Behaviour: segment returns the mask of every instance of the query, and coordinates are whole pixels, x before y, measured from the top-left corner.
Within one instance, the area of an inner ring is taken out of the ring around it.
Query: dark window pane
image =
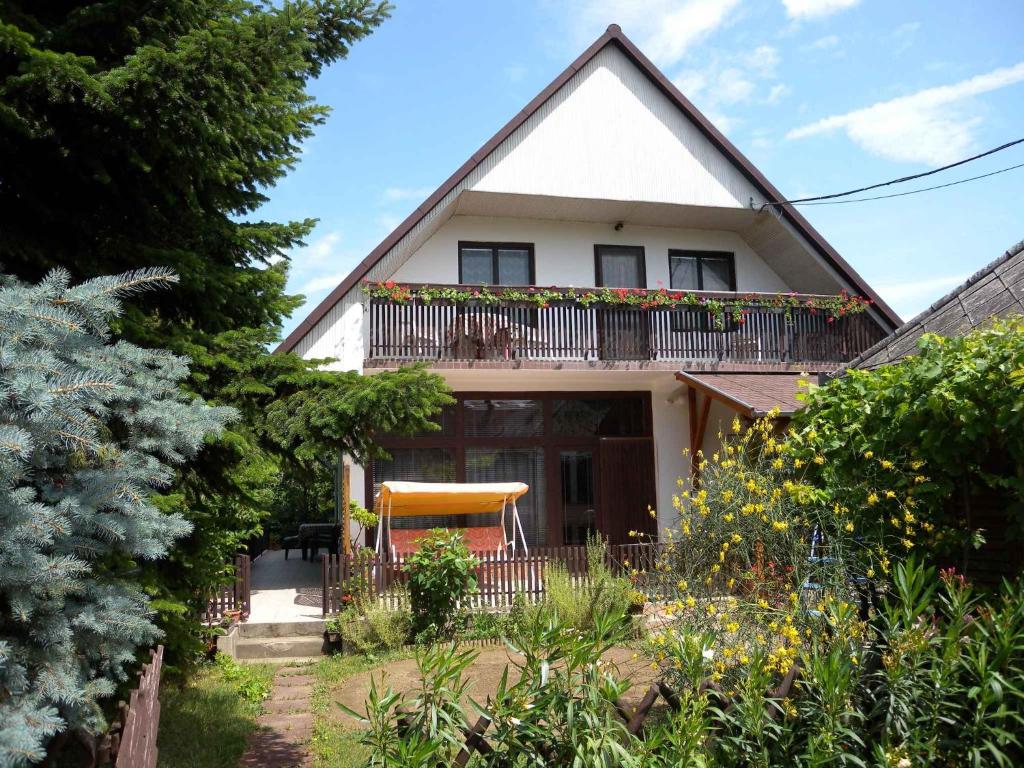
[[[646,287],[643,271],[641,252],[638,248],[626,247],[600,247],[599,254],[601,270],[601,285],[610,287],[639,288]]]
[[[502,285],[523,286],[531,284],[530,273],[530,255],[527,250],[517,249],[498,249],[499,274],[497,282]]]
[[[455,466],[454,451],[446,448],[402,448],[388,450],[393,458],[385,460],[378,459],[373,462],[373,491],[376,496],[382,482],[389,480],[417,482],[455,482]],[[459,527],[462,517],[446,516],[392,518],[391,527],[398,529],[428,529],[438,527]]]
[[[670,288],[680,290],[699,290],[698,273],[698,265],[696,257],[678,256],[670,256]]]
[[[562,514],[564,544],[569,545],[585,544],[590,536],[596,532],[596,511],[594,485],[594,463],[592,450],[569,450],[560,452],[560,463]]]
[[[466,437],[519,437],[540,436],[543,431],[543,417],[542,402],[534,400],[464,400],[465,433]]]
[[[583,437],[588,436],[611,437],[643,436],[644,432],[644,410],[643,401],[638,398],[612,398],[607,399],[588,399],[558,400],[553,401],[553,432],[559,436]]]
[[[466,482],[525,482],[531,490],[516,502],[528,546],[545,545],[547,536],[546,529],[544,470],[544,452],[542,448],[466,448]],[[472,518],[484,520],[482,524],[497,525],[498,515],[474,515],[464,518],[468,521]],[[511,540],[511,506],[506,511],[506,540]]]
[[[732,284],[731,261],[728,257],[708,256],[701,259],[702,267],[703,289],[709,291],[731,291],[735,289]]]
[[[465,284],[492,284],[496,282],[493,273],[493,254],[491,249],[469,248],[463,248],[460,253],[462,281]]]

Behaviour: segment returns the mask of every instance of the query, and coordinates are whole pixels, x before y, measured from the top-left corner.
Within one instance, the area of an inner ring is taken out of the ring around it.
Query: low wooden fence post
[[[143,666],[138,688],[131,692],[129,702],[119,704],[118,715],[109,732],[109,758],[117,768],[156,768],[158,754],[157,741],[161,712],[159,693],[163,653],[162,645],[151,651],[151,662]]]

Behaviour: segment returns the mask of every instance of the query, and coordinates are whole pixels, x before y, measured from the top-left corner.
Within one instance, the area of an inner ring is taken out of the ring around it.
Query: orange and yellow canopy
[[[529,491],[529,486],[521,482],[499,483],[426,483],[395,481],[387,481],[382,484],[375,501],[376,510],[381,516],[388,515],[392,517],[412,517],[432,515],[464,515],[503,511],[505,505],[513,502]]]

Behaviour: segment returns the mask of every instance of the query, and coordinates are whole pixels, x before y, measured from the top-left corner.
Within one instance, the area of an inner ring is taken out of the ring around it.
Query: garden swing
[[[386,532],[390,559],[395,560],[415,550],[415,542],[426,534],[428,529],[391,529],[391,518],[410,518],[430,516],[455,516],[500,513],[499,525],[460,529],[471,551],[491,553],[502,559],[510,555],[514,558],[520,543],[524,554],[528,554],[528,547],[516,504],[518,499],[528,492],[529,486],[521,482],[499,483],[430,483],[395,481],[384,481],[375,499],[378,521],[376,541],[376,553],[381,558]],[[511,538],[506,539],[506,510],[511,507]]]

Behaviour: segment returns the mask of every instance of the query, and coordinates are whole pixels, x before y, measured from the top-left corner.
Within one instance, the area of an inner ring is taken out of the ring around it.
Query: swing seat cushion
[[[506,546],[503,530],[501,526],[481,526],[477,527],[454,529],[461,533],[468,548],[472,553],[483,554],[504,553]],[[393,553],[400,557],[405,557],[414,553],[419,549],[419,542],[431,531],[427,529],[398,529],[392,528],[390,532],[390,542]]]

